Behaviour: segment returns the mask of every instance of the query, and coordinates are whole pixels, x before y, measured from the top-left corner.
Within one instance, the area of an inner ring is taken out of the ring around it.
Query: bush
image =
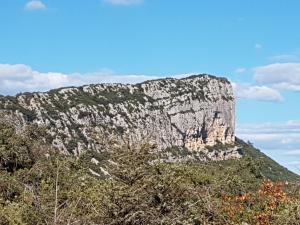
[[[5,124],[0,124],[0,169],[5,170],[9,172],[14,172],[19,169],[30,168],[34,164],[38,157],[42,157],[43,151],[45,154],[45,150],[42,149],[42,144],[35,140],[41,139],[40,130],[30,126],[26,128],[23,135],[19,135],[13,127],[9,125]]]
[[[148,144],[139,145],[140,147],[105,145],[109,153],[95,152],[89,152],[79,157],[59,155],[46,149],[50,148],[38,141],[39,133],[36,128],[28,128],[20,135],[12,127],[2,124],[0,128],[1,155],[0,182],[0,225],[24,225],[51,224],[55,225],[72,224],[140,225],[144,224],[151,225],[192,225],[207,224],[215,225],[234,224],[278,225],[287,224],[299,224],[300,214],[300,192],[296,185],[289,185],[285,187],[282,182],[274,183],[265,179],[259,172],[264,166],[262,161],[253,160],[248,156],[240,160],[231,160],[220,162],[161,163],[155,146]],[[98,163],[91,165],[91,159],[97,159]],[[107,176],[102,176],[104,170]],[[44,156],[47,151],[48,157]]]

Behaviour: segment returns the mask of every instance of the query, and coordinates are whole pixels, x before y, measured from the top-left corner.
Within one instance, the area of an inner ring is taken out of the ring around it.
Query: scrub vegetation
[[[217,162],[159,163],[156,147],[147,143],[141,144],[137,147],[112,145],[106,145],[107,151],[103,152],[87,152],[79,156],[68,156],[59,154],[46,143],[45,132],[40,128],[29,126],[24,131],[18,131],[13,127],[6,124],[0,124],[0,224],[4,225],[71,224],[130,225],[147,224],[152,225],[167,224],[184,224],[188,225],[213,224],[217,225],[232,224],[267,225],[300,224],[300,191],[298,183],[298,176],[286,170],[264,155],[250,145],[238,140],[236,144],[241,145],[245,156],[239,160],[232,160]]]

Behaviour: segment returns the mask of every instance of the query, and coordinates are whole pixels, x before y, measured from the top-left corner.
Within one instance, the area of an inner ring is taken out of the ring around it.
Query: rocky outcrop
[[[71,87],[54,90],[44,93],[26,93],[11,97],[0,97],[0,109],[6,117],[18,118],[22,127],[27,123],[33,123],[47,127],[50,139],[53,145],[66,153],[72,152],[76,154],[85,149],[96,149],[100,146],[103,139],[116,138],[120,141],[132,143],[147,140],[156,142],[161,150],[174,146],[185,147],[192,151],[202,150],[206,146],[212,146],[217,143],[230,144],[235,141],[235,102],[231,84],[225,79],[207,75],[196,75],[181,79],[168,79],[155,80],[133,85],[115,84],[106,84],[88,85],[80,87]]]

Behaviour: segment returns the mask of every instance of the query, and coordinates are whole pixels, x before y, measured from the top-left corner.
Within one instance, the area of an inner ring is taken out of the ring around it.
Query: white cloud
[[[272,123],[252,124],[244,124],[240,126],[238,126],[238,131],[242,134],[246,134],[250,135],[254,134],[259,135],[261,134],[266,135],[264,134],[271,135],[276,135],[281,134],[279,135],[286,134],[295,134],[300,135],[300,121],[295,120],[291,120],[283,123]],[[300,138],[299,141],[300,143]]]
[[[281,55],[277,55],[269,57],[269,60],[276,63],[283,63],[292,62],[296,62],[300,61],[300,58],[296,55],[287,54],[283,54]]]
[[[234,70],[234,72],[239,74],[242,73],[246,72],[246,68],[238,68]]]
[[[263,101],[280,102],[283,101],[283,97],[281,96],[280,92],[276,90],[266,86],[255,86],[232,83],[236,97],[239,98],[246,99],[250,99],[254,100]]]
[[[37,0],[33,0],[28,2],[27,2],[25,6],[25,9],[31,11],[38,10],[42,10],[46,9],[46,5],[41,1]]]
[[[0,94],[15,94],[20,92],[33,91],[46,91],[50,89],[68,86],[76,86],[93,83],[136,83],[151,79],[161,78],[164,76],[136,75],[121,75],[108,70],[103,70],[98,72],[81,74],[80,73],[66,74],[58,72],[41,72],[33,70],[30,66],[22,64],[0,64]],[[279,92],[271,88],[264,86],[258,86],[242,85],[233,83],[234,90],[238,98],[253,99],[263,101],[271,101],[278,102],[283,100],[283,99]],[[173,75],[174,78],[180,78],[193,74],[182,74],[180,75]]]
[[[32,71],[31,68],[25,65],[21,64],[12,65],[8,64],[0,64],[0,79],[6,78],[15,79],[27,78],[31,76]]]
[[[254,69],[255,72],[254,77],[255,81],[259,83],[260,84],[270,85],[275,88],[277,89],[284,90],[296,91],[300,91],[300,63],[274,63],[276,64],[271,64],[264,66],[258,67]]]
[[[113,5],[119,5],[123,6],[136,5],[143,3],[143,0],[103,0],[103,2]]]
[[[262,44],[256,43],[254,46],[255,49],[259,49],[263,48]]]
[[[295,172],[298,172],[299,175],[299,171],[300,167],[299,169],[300,165],[300,161],[290,161],[292,162],[288,162],[287,165],[292,166],[296,168]]]
[[[300,149],[293,149],[295,150],[290,150],[285,153],[285,155],[300,156]]]
[[[7,94],[12,95],[21,92],[32,91],[46,91],[50,89],[62,87],[67,86],[77,86],[86,84],[97,83],[136,83],[141,82],[146,80],[162,78],[158,76],[140,75],[118,75],[111,71],[107,70],[100,71],[95,73],[91,73],[81,74],[79,73],[67,74],[56,72],[41,72],[33,70],[30,66],[21,64],[17,64],[13,65],[9,64],[0,64],[0,94],[7,95]],[[173,77],[182,77],[183,75],[176,75]]]
[[[288,121],[280,123],[275,123],[249,124],[244,124],[238,125],[236,130],[237,136],[245,140],[249,140],[260,146],[264,149],[275,150],[280,150],[284,154],[291,155],[299,152],[300,148],[300,121]]]

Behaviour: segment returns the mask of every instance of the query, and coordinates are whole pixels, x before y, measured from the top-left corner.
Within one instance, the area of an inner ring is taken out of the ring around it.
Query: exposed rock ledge
[[[220,78],[208,75],[196,75],[181,79],[165,79],[155,80],[133,85],[115,84],[100,84],[58,89],[43,93],[27,93],[18,95],[14,97],[0,97],[0,109],[7,117],[16,116],[20,119],[20,127],[27,123],[33,123],[48,127],[49,138],[54,146],[66,153],[79,153],[85,149],[97,149],[101,144],[99,138],[95,138],[95,135],[107,139],[111,136],[117,137],[119,141],[125,141],[130,143],[142,141],[146,139],[155,141],[161,150],[173,146],[185,147],[190,150],[195,151],[202,149],[206,146],[212,146],[217,143],[230,144],[234,143],[235,137],[235,102],[231,84],[224,78]]]

